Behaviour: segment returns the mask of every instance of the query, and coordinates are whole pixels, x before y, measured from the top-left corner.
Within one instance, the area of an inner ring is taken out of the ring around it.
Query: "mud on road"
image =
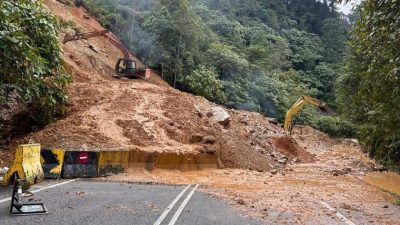
[[[380,166],[363,153],[359,145],[353,140],[339,140],[331,139],[318,131],[308,127],[298,127],[294,132],[294,137],[302,144],[308,144],[310,153],[314,155],[315,161],[311,163],[296,163],[290,164],[284,169],[280,171],[262,172],[239,169],[207,170],[182,172],[178,171],[158,170],[150,172],[143,170],[134,170],[111,177],[100,179],[107,180],[130,182],[148,182],[174,184],[198,183],[202,185],[202,191],[216,197],[224,199],[232,205],[243,215],[259,219],[266,224],[349,224],[347,220],[355,224],[400,224],[400,206],[393,204],[396,199],[396,195],[369,184],[363,180],[370,178],[370,172]],[[389,176],[392,182],[400,181],[400,176],[393,174]],[[374,171],[372,175],[382,177],[387,176],[385,172],[378,176]]]

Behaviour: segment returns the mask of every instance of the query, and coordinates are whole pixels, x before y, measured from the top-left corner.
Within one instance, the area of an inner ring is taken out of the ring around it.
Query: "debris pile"
[[[120,57],[120,52],[104,38],[95,39],[74,41],[63,45],[63,57],[73,76],[73,83],[69,86],[70,98],[70,108],[67,116],[54,123],[15,142],[11,149],[19,143],[25,143],[30,139],[40,143],[45,148],[62,148],[66,150],[83,150],[88,151],[109,150],[125,150],[165,154],[210,154],[217,155],[219,159],[219,167],[241,168],[262,171],[284,168],[288,163],[303,162],[311,162],[314,158],[297,144],[295,140],[285,134],[283,130],[274,119],[265,117],[257,113],[228,109],[208,101],[204,98],[181,92],[170,87],[158,76],[154,72],[150,81],[136,80],[124,80],[112,78],[114,72],[113,68],[116,60]],[[55,1],[45,1],[46,6],[55,14],[65,21],[73,21],[80,30],[84,32],[103,29],[97,21],[85,19],[87,13],[84,9],[63,5]],[[143,66],[142,62],[138,62],[138,67]]]

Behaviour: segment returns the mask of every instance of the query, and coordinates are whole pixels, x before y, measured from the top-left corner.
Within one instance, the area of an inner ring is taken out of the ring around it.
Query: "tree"
[[[58,43],[58,23],[54,16],[44,9],[40,2],[27,0],[18,0],[16,1],[0,1],[0,8],[0,97],[0,104],[5,103],[11,92],[16,92],[26,103],[30,103],[31,107],[31,116],[35,119],[38,124],[42,126],[52,121],[55,116],[64,112],[64,107],[68,100],[64,88],[70,78],[64,73],[62,60],[60,54],[60,49]]]
[[[347,37],[347,32],[344,21],[339,20],[331,18],[327,18],[322,22],[321,33],[322,31],[321,39],[324,49],[323,54],[325,61],[329,63],[333,63],[337,64],[342,62],[343,57],[346,45]]]
[[[304,70],[302,71],[312,70],[319,61],[322,60],[321,51],[322,53],[322,45],[320,40],[318,36],[308,33],[304,31],[301,31],[294,29],[284,31],[284,34],[288,41],[292,54],[290,60],[295,70]]]
[[[398,31],[400,28],[400,1],[368,0],[362,3],[359,15],[351,34],[350,48],[346,60],[345,73],[338,80],[338,100],[341,110],[358,125],[359,137],[370,153],[390,165],[397,165],[397,170],[400,160],[400,112],[400,48],[400,34]]]
[[[212,67],[208,66],[201,65],[200,67],[191,72],[188,76],[184,78],[183,83],[185,83],[189,90],[191,92],[197,95],[203,96],[209,100],[219,103],[224,103],[225,99],[226,99],[225,95],[223,91],[223,86],[221,80],[218,79],[218,76],[215,71]]]

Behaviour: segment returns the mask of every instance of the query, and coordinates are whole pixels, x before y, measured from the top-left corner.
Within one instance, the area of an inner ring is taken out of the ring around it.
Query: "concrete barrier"
[[[63,172],[63,178],[76,178],[93,177],[97,177],[97,168],[99,152],[72,151],[65,151],[64,159]]]
[[[217,168],[218,157],[214,154],[201,153],[197,154],[186,154],[166,153],[148,152],[137,150],[129,152],[129,168],[143,168],[149,171],[156,169],[154,168],[165,169],[178,170],[183,171],[198,170],[210,168]]]
[[[26,145],[20,145],[17,149],[15,155],[15,159],[10,168],[3,178],[3,185],[9,185],[13,180],[15,173],[21,179],[25,180],[27,184],[31,185],[40,181],[44,180],[44,174],[40,160],[41,155],[40,154],[41,149],[40,144],[28,144]]]
[[[64,150],[60,149],[46,150],[48,149],[42,149],[41,152],[41,163],[44,173],[44,177],[47,178],[61,178],[62,168],[63,168],[64,156]]]
[[[98,175],[101,176],[107,175],[111,173],[115,174],[123,172],[128,168],[129,164],[129,152],[127,151],[102,151],[99,153],[98,168]]]

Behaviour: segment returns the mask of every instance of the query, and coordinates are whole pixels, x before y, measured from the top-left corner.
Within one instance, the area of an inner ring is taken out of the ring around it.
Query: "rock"
[[[381,172],[386,170],[384,166],[380,165],[374,165],[372,169],[374,171]]]
[[[79,191],[75,193],[77,194],[76,195],[80,196],[84,196],[86,193],[83,191]]]
[[[200,146],[195,149],[195,150],[201,153],[206,153],[207,149],[205,146]]]
[[[206,151],[206,153],[211,154],[215,154],[219,149],[217,146],[213,145],[211,146],[207,146],[205,147]]]
[[[74,40],[75,34],[76,36],[76,31],[74,29],[68,28],[63,32],[65,32],[65,36],[64,36],[63,40],[69,41],[70,40]]]
[[[278,160],[279,163],[284,164],[286,163],[288,159],[285,157],[281,158]]]
[[[86,19],[91,19],[89,18],[91,17],[86,14],[85,13],[83,17]]]
[[[99,52],[96,47],[91,44],[89,44],[88,47],[92,50],[97,53]]]
[[[271,123],[275,125],[278,125],[279,124],[277,120],[274,118],[267,118],[267,120],[270,124]]]
[[[347,210],[351,209],[351,206],[344,203],[341,205],[342,208]]]
[[[238,199],[237,202],[239,204],[244,205],[245,203],[243,199]]]
[[[198,143],[202,141],[203,141],[203,136],[201,134],[195,133],[197,134],[192,134],[192,135],[189,141],[191,143]]]
[[[4,167],[0,168],[0,175],[5,175],[9,169],[8,167]]]
[[[249,117],[248,116],[244,116],[242,117],[240,122],[245,125],[249,125]]]
[[[291,162],[293,164],[300,162],[298,161],[300,160],[296,157],[292,159]]]
[[[203,142],[206,144],[214,144],[216,142],[216,138],[214,136],[210,135],[208,136],[207,136],[203,138]]]
[[[270,174],[276,175],[278,172],[278,170],[274,169],[270,171],[272,173]]]
[[[337,176],[340,175],[336,172],[333,172],[332,174],[333,176]]]
[[[218,123],[225,126],[226,124],[227,126],[230,122],[230,116],[228,112],[222,108],[221,107],[217,107],[213,109],[212,108],[211,115],[211,120],[216,123]],[[208,116],[209,116],[208,112],[207,115]]]
[[[385,205],[381,208],[389,208],[389,206],[387,205]]]

